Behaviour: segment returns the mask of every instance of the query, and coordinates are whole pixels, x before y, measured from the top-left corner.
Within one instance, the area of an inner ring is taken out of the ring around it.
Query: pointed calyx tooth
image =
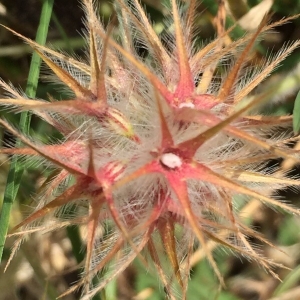
[[[130,122],[122,112],[115,108],[109,107],[108,107],[106,111],[107,119],[113,129],[119,134],[125,136],[134,140],[139,141],[139,139],[135,134],[131,123]]]
[[[165,153],[161,156],[160,160],[163,165],[171,169],[174,169],[180,167],[182,165],[182,161],[180,157],[177,155],[173,153]]]

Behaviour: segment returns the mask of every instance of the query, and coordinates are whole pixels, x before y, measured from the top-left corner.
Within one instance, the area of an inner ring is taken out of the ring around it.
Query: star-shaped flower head
[[[253,198],[291,213],[299,214],[298,210],[272,196],[274,190],[288,186],[299,186],[299,181],[272,174],[276,170],[265,163],[271,158],[284,158],[298,163],[297,153],[289,149],[288,144],[293,137],[290,117],[275,117],[258,115],[254,110],[268,95],[264,92],[255,95],[249,102],[249,95],[300,43],[295,42],[278,53],[256,72],[249,72],[249,56],[259,35],[284,22],[268,25],[266,17],[255,31],[236,41],[226,42],[232,29],[224,30],[224,4],[221,0],[217,21],[218,38],[202,47],[195,43],[194,25],[196,1],[170,1],[168,25],[172,28],[164,38],[155,32],[138,0],[115,0],[119,26],[116,39],[113,26],[105,28],[98,18],[92,0],[82,0],[86,16],[89,59],[85,63],[49,49],[21,36],[41,57],[71,95],[70,99],[30,100],[2,82],[10,97],[1,100],[0,105],[12,107],[17,111],[29,110],[53,126],[63,137],[62,141],[45,144],[21,134],[4,120],[0,121],[3,126],[22,140],[26,147],[17,149],[3,149],[2,152],[41,159],[49,167],[55,169],[55,175],[45,188],[34,211],[13,230],[22,238],[36,231],[44,232],[58,229],[71,224],[87,226],[85,267],[82,280],[67,293],[84,284],[83,299],[90,299],[138,257],[148,269],[153,265],[171,299],[186,299],[191,255],[196,244],[203,249],[220,283],[225,284],[207,241],[212,240],[244,256],[257,261],[274,275],[269,261],[252,248],[247,237],[255,236],[265,242],[255,231],[243,224],[234,207],[234,200],[244,202]],[[233,62],[221,79],[217,80],[218,69],[231,56]],[[106,269],[97,284],[93,284],[93,276]],[[139,54],[136,44],[144,45],[146,57]],[[96,229],[105,227],[107,232],[99,236]],[[277,135],[278,128],[285,128],[286,135]],[[73,215],[64,213],[68,207],[72,207]]]

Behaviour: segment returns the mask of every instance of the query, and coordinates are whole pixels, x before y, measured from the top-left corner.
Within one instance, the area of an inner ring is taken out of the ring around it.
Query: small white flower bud
[[[190,102],[185,102],[187,103],[180,103],[178,107],[181,108],[188,107],[189,108],[193,108],[196,106],[194,104]]]
[[[166,153],[161,156],[161,163],[167,167],[173,169],[181,166],[182,165],[182,161],[179,156],[175,155],[177,154],[170,153]]]

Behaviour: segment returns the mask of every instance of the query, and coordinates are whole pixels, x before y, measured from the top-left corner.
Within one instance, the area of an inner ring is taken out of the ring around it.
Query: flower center
[[[190,108],[195,108],[195,105],[194,104],[190,102],[185,102],[187,103],[180,103],[178,107],[181,108],[187,107]]]
[[[160,160],[163,165],[171,169],[173,169],[181,166],[182,165],[182,161],[180,157],[177,155],[173,153],[165,153],[161,156]]]

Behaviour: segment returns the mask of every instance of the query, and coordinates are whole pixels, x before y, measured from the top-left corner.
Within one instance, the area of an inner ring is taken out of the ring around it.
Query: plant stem
[[[12,160],[7,178],[7,182],[4,194],[4,197],[0,217],[0,263],[2,258],[7,232],[8,231],[10,215],[13,203],[16,197],[19,187],[21,178],[24,171],[19,160],[15,155]],[[46,41],[54,0],[44,0],[43,2],[40,20],[36,36],[36,42],[40,44],[44,45]],[[38,55],[34,53],[31,61],[26,90],[26,95],[30,98],[34,98],[36,94],[40,70],[41,60]],[[23,134],[28,134],[29,132],[31,116],[28,112],[23,112],[21,115],[19,127]],[[16,143],[16,148],[20,147],[21,143],[18,139]]]

